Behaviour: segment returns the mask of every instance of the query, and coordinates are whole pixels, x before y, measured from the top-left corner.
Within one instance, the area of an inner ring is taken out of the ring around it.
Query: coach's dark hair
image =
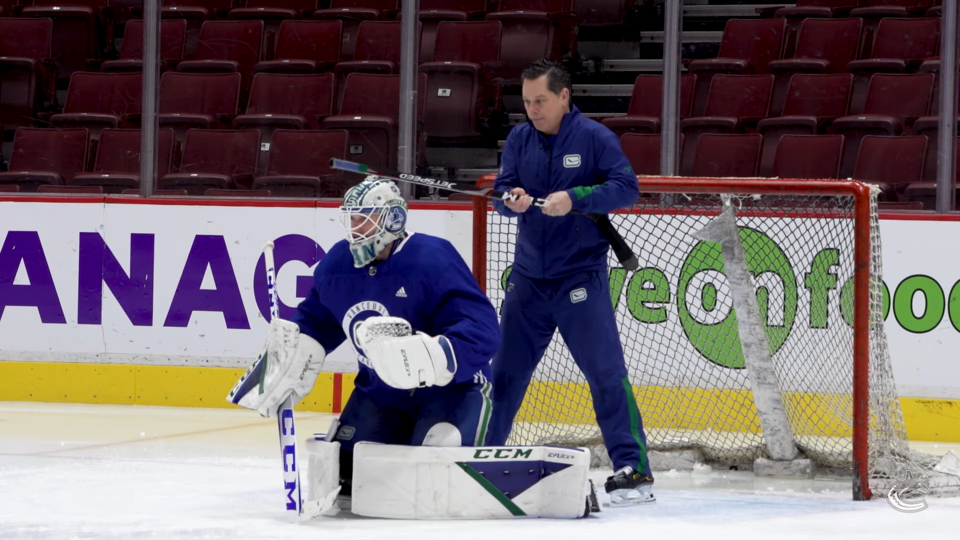
[[[523,71],[522,76],[523,80],[535,80],[547,74],[547,84],[549,90],[559,96],[563,88],[567,88],[572,98],[572,86],[570,73],[560,64],[541,58]]]

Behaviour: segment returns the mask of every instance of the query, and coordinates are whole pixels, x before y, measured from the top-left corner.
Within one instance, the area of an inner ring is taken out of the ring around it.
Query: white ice
[[[510,538],[678,540],[683,539],[722,540],[816,538],[891,538],[960,539],[960,499],[930,498],[927,510],[910,515],[893,510],[884,500],[852,502],[849,481],[761,480],[747,473],[725,471],[661,472],[656,475],[657,503],[627,508],[606,509],[600,514],[582,520],[398,521],[352,517],[322,518],[298,525],[284,510],[276,423],[244,410],[0,402],[0,539],[283,539],[425,539],[476,538],[503,540]],[[298,412],[297,427],[301,435],[327,431],[331,415]],[[927,445],[922,447],[940,453],[960,445]]]

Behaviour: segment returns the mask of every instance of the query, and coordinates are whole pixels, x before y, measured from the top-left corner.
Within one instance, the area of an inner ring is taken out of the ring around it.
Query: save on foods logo
[[[631,273],[619,268],[612,268],[610,276],[610,293],[614,307],[620,303],[624,295],[627,313],[640,323],[655,325],[667,323],[671,317],[676,317],[688,341],[706,359],[720,366],[731,368],[743,368],[745,364],[738,338],[737,320],[728,291],[720,245],[712,242],[697,242],[681,259],[679,267],[663,268],[648,266]],[[841,263],[849,266],[852,255],[834,247],[826,247],[817,252],[800,267],[791,261],[783,247],[762,231],[748,227],[739,227],[748,268],[754,280],[761,317],[772,353],[780,350],[799,324],[813,330],[826,330],[836,318],[835,310],[839,309],[840,319],[850,328],[853,324],[853,272],[841,270]],[[960,281],[954,283],[947,294],[937,281],[927,275],[911,275],[896,285],[892,300],[892,309],[897,325],[910,333],[925,333],[934,329],[947,317],[954,329],[960,332]],[[883,318],[887,321],[891,310],[891,295],[885,282],[883,288]],[[506,291],[512,267],[508,267],[501,276],[501,288]],[[802,311],[800,301],[808,303]]]

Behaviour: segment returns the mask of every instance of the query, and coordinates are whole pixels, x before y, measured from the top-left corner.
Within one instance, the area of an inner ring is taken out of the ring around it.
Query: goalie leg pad
[[[279,406],[288,397],[292,396],[294,405],[304,398],[312,389],[325,360],[325,349],[310,336],[301,333],[298,325],[292,322],[274,318],[271,323],[264,349],[258,359],[241,377],[227,396],[227,401],[258,412],[265,417],[274,417]]]
[[[331,515],[336,513],[335,501],[340,489],[339,465],[340,447],[339,442],[330,442],[314,437],[306,441],[306,449],[308,457],[308,501],[304,504],[303,511],[306,517],[310,518],[320,515]]]
[[[578,518],[584,516],[589,475],[590,450],[549,447],[421,447],[358,443],[354,446],[354,462],[352,510],[354,514],[371,517],[410,519],[489,519],[525,517]]]

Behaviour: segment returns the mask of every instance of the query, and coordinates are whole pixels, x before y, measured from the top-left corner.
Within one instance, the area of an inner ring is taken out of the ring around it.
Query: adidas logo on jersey
[[[404,287],[402,287],[396,292],[396,297],[405,298],[407,297]]]

